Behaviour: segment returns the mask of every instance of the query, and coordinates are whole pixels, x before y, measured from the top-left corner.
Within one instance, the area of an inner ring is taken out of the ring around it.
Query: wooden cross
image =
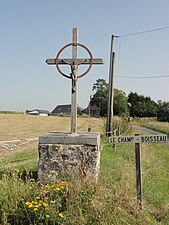
[[[56,65],[59,72],[64,76],[71,79],[72,80],[71,97],[71,133],[77,133],[77,79],[87,74],[93,64],[104,64],[103,59],[97,58],[93,58],[91,52],[83,45],[78,43],[78,33],[77,28],[73,28],[72,43],[67,45],[60,50],[55,59],[47,59],[46,62],[49,65]],[[72,57],[70,60],[69,58],[63,59],[58,58],[60,54],[65,48],[70,46],[71,45],[72,47]],[[77,47],[80,46],[86,49],[88,52],[90,56],[90,59],[86,59],[80,58],[78,60],[78,54]],[[58,65],[70,65],[71,67],[71,71],[70,76],[67,75],[61,72]],[[81,75],[78,76],[78,66],[82,64],[88,64],[90,65],[87,71]]]

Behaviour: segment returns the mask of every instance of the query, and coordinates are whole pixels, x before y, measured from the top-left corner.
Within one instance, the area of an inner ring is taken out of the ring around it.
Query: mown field
[[[1,163],[0,168],[15,167],[19,167],[28,169],[32,169],[32,167],[37,170],[37,156],[38,136],[42,135],[51,131],[70,131],[70,117],[45,117],[31,116],[20,114],[0,114],[0,119],[1,123],[0,128],[0,153]],[[95,118],[90,119],[88,118],[78,118],[78,131],[87,132],[89,125],[94,133],[99,131],[103,132],[103,120]],[[2,146],[5,142],[7,145],[6,148]],[[11,141],[7,143],[6,141]]]
[[[100,174],[98,183],[95,186],[88,181],[75,180],[62,183],[58,183],[51,181],[47,184],[35,179],[34,174],[37,170],[38,154],[37,149],[39,136],[50,131],[70,131],[70,117],[43,117],[20,115],[14,115],[0,114],[1,125],[0,128],[0,139],[1,143],[0,152],[0,169],[1,173],[0,186],[0,224],[53,224],[90,225],[136,224],[140,225],[149,224],[158,224],[165,225],[169,224],[169,147],[162,144],[142,144],[141,148],[142,158],[143,211],[141,211],[138,206],[136,196],[136,188],[135,153],[133,144],[118,144],[114,150],[107,140],[104,134],[104,128],[105,120],[96,118],[78,118],[78,130],[86,132],[90,124],[92,131],[102,132]],[[129,124],[115,121],[122,129],[120,130],[135,133],[128,128]],[[22,175],[23,171],[27,173],[32,172],[32,176],[24,177]],[[2,141],[14,141],[6,143],[9,145],[2,145]]]

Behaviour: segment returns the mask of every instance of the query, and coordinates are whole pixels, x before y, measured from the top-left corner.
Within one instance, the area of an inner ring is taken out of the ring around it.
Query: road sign
[[[167,135],[163,134],[158,134],[160,135],[144,135],[126,136],[115,136],[109,137],[109,143],[114,145],[120,143],[135,143],[135,150],[136,168],[136,184],[137,198],[140,209],[141,211],[142,209],[142,181],[141,162],[141,144],[139,143],[156,143],[160,142],[160,143],[169,141],[168,140]]]
[[[167,135],[160,134],[162,135],[150,135],[146,136],[148,135],[132,136],[123,136],[109,137],[109,143],[115,144],[122,143],[154,143],[163,142],[167,142]]]

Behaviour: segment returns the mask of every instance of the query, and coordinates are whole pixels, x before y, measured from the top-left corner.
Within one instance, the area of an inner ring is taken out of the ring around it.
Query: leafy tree
[[[139,95],[135,92],[136,93],[131,92],[128,96],[128,100],[130,104],[130,115],[133,117],[153,117],[157,116],[157,112],[158,108],[157,103],[153,101],[150,97],[144,97],[143,95]]]
[[[107,104],[108,94],[108,85],[104,79],[98,79],[93,85],[92,91],[95,91],[95,95],[94,93],[93,97],[91,101],[91,104],[94,105],[94,104],[98,106],[100,109],[100,116],[106,116],[107,110],[107,106],[108,102]]]
[[[115,115],[122,116],[128,116],[129,114],[129,110],[128,105],[129,107],[128,103],[128,99],[125,92],[122,90],[115,89],[114,92],[113,110]]]
[[[107,112],[108,100],[108,96],[109,84],[103,79],[98,79],[93,85],[93,89],[91,90],[95,91],[95,93],[91,101],[91,104],[94,105],[94,104],[100,107],[100,116],[106,116]],[[120,116],[124,115],[127,116],[128,114],[128,105],[127,98],[125,92],[121,90],[115,89],[114,92],[114,107],[113,105],[114,114]]]
[[[165,122],[169,122],[169,102],[165,102],[164,100],[164,102],[160,101],[158,101],[158,107],[157,120]]]

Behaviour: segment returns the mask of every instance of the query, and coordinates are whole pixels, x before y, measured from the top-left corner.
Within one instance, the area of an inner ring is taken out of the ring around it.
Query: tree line
[[[113,107],[113,111],[114,115],[126,117],[157,117],[158,120],[161,121],[169,122],[169,102],[161,101],[156,102],[149,97],[147,97],[143,95],[139,95],[138,93],[134,92],[130,92],[127,97],[125,91],[117,89],[114,89]],[[100,116],[106,116],[107,112],[108,102],[108,96],[109,84],[103,79],[97,79],[95,83],[93,85],[92,91],[94,91],[94,93],[91,99],[91,105],[95,105],[99,107],[100,109]]]

